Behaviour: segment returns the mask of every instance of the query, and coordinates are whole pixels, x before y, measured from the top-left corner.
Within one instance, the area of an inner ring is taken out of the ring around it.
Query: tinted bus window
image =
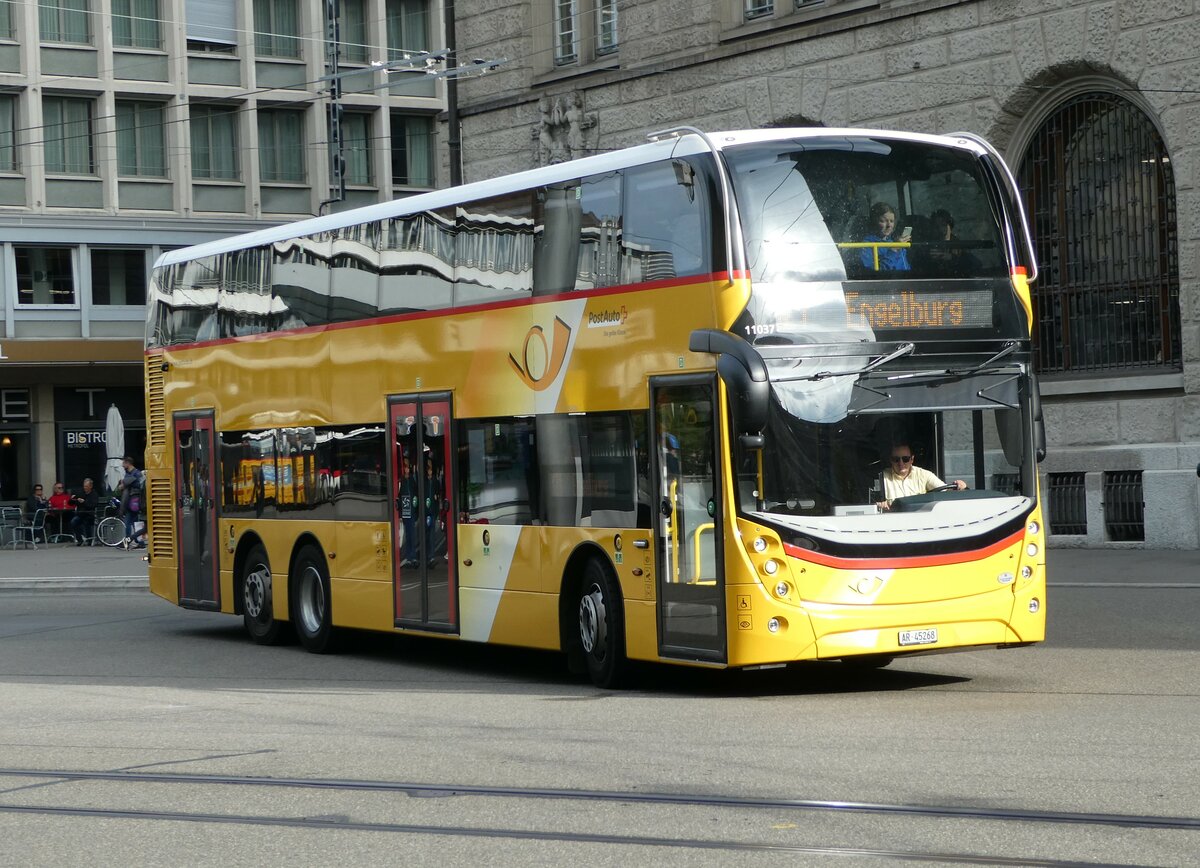
[[[706,274],[712,271],[712,230],[710,190],[706,174],[691,160],[677,159],[625,171],[622,277],[622,283],[637,283],[677,277]]]

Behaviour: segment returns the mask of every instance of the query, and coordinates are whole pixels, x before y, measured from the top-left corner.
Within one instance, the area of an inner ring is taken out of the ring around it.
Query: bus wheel
[[[272,575],[266,553],[262,545],[254,545],[246,558],[242,576],[243,615],[245,629],[255,643],[263,645],[275,645],[282,640],[286,624],[274,618]]]
[[[328,653],[334,650],[334,631],[332,625],[330,583],[324,559],[321,553],[312,546],[304,546],[296,557],[293,574],[289,583],[292,589],[292,618],[298,639],[305,649],[314,653]]]
[[[584,570],[578,609],[579,631],[578,638],[586,663],[589,676],[597,687],[613,688],[619,685],[625,671],[624,640],[624,625],[621,598],[616,580],[605,566],[594,558],[587,562]]]

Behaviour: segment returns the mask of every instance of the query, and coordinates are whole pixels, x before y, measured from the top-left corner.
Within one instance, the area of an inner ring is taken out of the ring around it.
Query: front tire
[[[589,676],[596,686],[608,689],[618,687],[625,674],[626,668],[623,608],[619,587],[615,578],[605,565],[595,559],[590,559],[585,565],[578,604],[578,642],[584,658]]]
[[[275,645],[281,641],[285,633],[286,623],[274,618],[273,579],[268,558],[263,545],[257,544],[248,552],[242,571],[242,601],[244,625],[249,636],[258,645]]]
[[[325,560],[321,552],[312,546],[304,546],[297,555],[289,584],[291,588],[291,608],[292,622],[301,645],[310,652],[321,654],[333,652],[335,646],[331,610],[331,587]]]

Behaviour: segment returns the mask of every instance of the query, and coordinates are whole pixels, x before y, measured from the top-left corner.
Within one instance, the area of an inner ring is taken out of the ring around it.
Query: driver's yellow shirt
[[[884,474],[884,489],[885,497],[889,502],[901,497],[922,494],[946,484],[934,474],[920,467],[913,466],[909,474],[902,478],[889,469]]]

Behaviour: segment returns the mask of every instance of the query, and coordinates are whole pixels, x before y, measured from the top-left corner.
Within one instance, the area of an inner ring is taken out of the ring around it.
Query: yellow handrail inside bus
[[[713,522],[709,522],[698,526],[695,533],[693,542],[694,548],[694,570],[693,583],[701,582],[701,534],[704,532],[713,532],[715,526]]]
[[[679,546],[677,530],[677,500],[678,480],[672,480],[669,489],[669,495],[671,507],[671,514],[668,520],[667,532],[671,541],[671,565],[672,573],[669,578],[672,583],[679,583],[680,579],[679,572]]]
[[[911,248],[912,242],[880,242],[837,242],[838,249],[857,249],[872,248],[873,252],[874,271],[879,271],[879,248],[898,249],[904,249]]]

